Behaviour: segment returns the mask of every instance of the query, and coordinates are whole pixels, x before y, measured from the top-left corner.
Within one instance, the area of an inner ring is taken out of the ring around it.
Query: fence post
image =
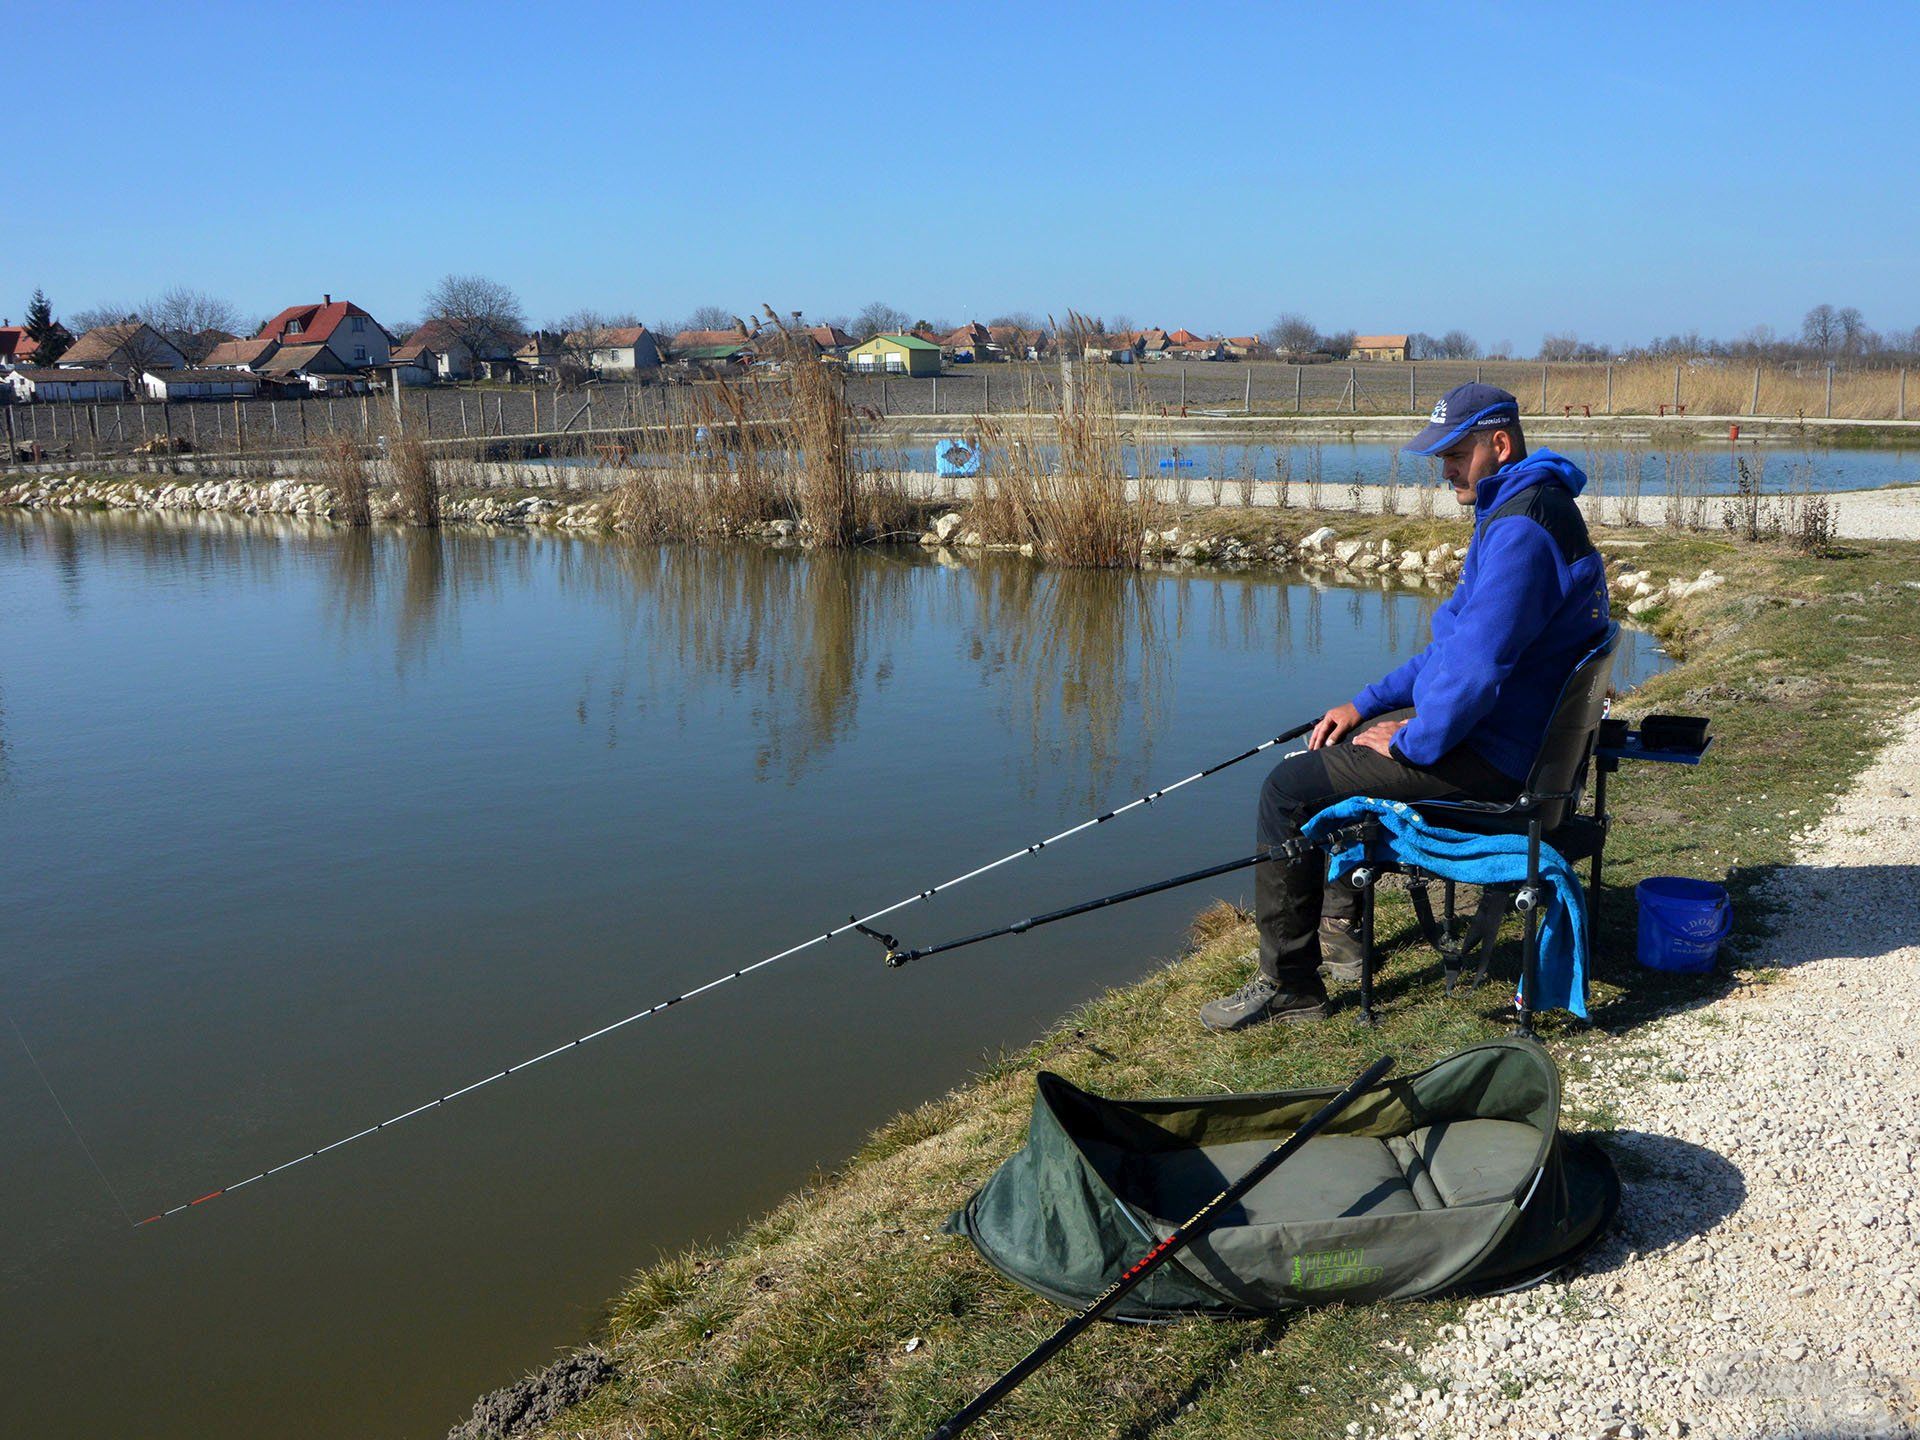
[[[938,374],[932,376],[932,414],[937,417],[939,413],[938,390]]]
[[[981,376],[983,384],[982,411],[983,415],[990,412],[990,375],[983,370]]]
[[[887,414],[889,410],[887,376],[884,367],[881,373],[881,403],[880,410],[883,415]]]
[[[396,435],[405,435],[405,422],[401,398],[401,385],[398,368],[390,369],[391,395]]]
[[[301,445],[303,449],[307,448],[309,441],[307,408],[305,396],[295,400],[300,420]]]
[[[6,461],[10,465],[16,462],[18,452],[12,405],[8,405],[4,407],[7,429],[8,445]]]
[[[1761,364],[1756,364],[1754,372],[1753,384],[1749,412],[1750,416],[1757,417],[1760,392],[1762,369]]]
[[[1245,372],[1244,379],[1243,414],[1251,414],[1251,387],[1252,373],[1249,367]]]
[[[1826,372],[1825,403],[1825,418],[1832,418],[1832,400],[1835,365],[1829,361]]]
[[[1606,413],[1612,415],[1614,406],[1613,381],[1613,363],[1608,362],[1605,368],[1606,390]]]
[[[200,448],[198,443],[197,428],[197,410],[190,405],[189,410],[190,433],[189,444],[194,453],[198,455]]]
[[[1357,367],[1349,365],[1348,405],[1350,413],[1357,413]]]
[[[1907,367],[1902,367],[1899,379],[1898,406],[1897,418],[1903,421],[1907,418],[1906,413]]]
[[[1548,376],[1548,366],[1544,364],[1541,366],[1539,412],[1543,417],[1547,412]]]
[[[1409,413],[1417,415],[1419,411],[1417,392],[1417,364],[1409,360]]]
[[[1183,410],[1187,402],[1186,389],[1186,371],[1183,367],[1180,371],[1180,383],[1179,402]],[[1181,362],[1184,366],[1185,362]]]
[[[1295,373],[1294,402],[1294,410],[1296,414],[1302,413],[1302,395],[1303,367],[1297,363],[1294,367]]]

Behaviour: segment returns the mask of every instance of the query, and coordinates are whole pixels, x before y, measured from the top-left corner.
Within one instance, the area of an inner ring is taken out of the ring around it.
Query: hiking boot
[[[1357,921],[1343,919],[1323,919],[1319,927],[1318,936],[1321,958],[1319,973],[1328,978],[1348,983],[1357,983],[1361,980],[1363,949]]]
[[[1285,991],[1257,971],[1252,979],[1232,994],[1208,1003],[1200,1011],[1201,1022],[1207,1029],[1217,1032],[1232,1032],[1273,1020],[1297,1023],[1325,1019],[1328,1013],[1324,995],[1303,995]]]

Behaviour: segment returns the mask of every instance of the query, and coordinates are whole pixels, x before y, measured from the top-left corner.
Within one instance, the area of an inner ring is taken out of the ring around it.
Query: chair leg
[[[1370,1027],[1377,1024],[1373,1003],[1375,956],[1375,881],[1371,867],[1363,867],[1364,882],[1361,887],[1361,945],[1360,1020],[1362,1024]]]
[[[1528,826],[1527,879],[1523,894],[1526,903],[1523,907],[1523,949],[1519,988],[1519,1033],[1527,1038],[1533,1035],[1533,1013],[1538,957],[1538,913],[1541,897],[1539,861],[1541,840],[1540,822],[1536,816]]]
[[[1503,920],[1513,901],[1515,887],[1508,885],[1484,886],[1480,901],[1469,927],[1464,947],[1465,956],[1478,956],[1474,974],[1467,988],[1476,989],[1487,981],[1491,961]]]
[[[1366,858],[1350,877],[1361,891],[1360,930],[1361,934],[1360,1019],[1362,1024],[1371,1027],[1377,1023],[1373,1007],[1375,955],[1375,890],[1378,876],[1372,857],[1382,828],[1377,818],[1370,816],[1362,824],[1362,842]]]

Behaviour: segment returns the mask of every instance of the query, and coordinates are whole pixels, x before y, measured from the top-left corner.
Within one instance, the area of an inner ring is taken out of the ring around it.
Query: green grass
[[[1194,951],[1136,984],[1096,997],[1029,1048],[1003,1057],[972,1084],[883,1125],[842,1171],[788,1201],[733,1242],[645,1270],[614,1305],[601,1334],[622,1376],[551,1432],[573,1436],[829,1437],[922,1435],[1055,1327],[1064,1313],[997,1277],[939,1224],[1022,1139],[1035,1070],[1050,1067],[1082,1086],[1117,1094],[1241,1091],[1336,1081],[1386,1050],[1407,1070],[1509,1027],[1507,983],[1446,1000],[1437,959],[1417,945],[1403,893],[1382,892],[1379,930],[1387,945],[1377,1031],[1357,1027],[1349,991],[1328,1024],[1213,1037],[1194,1023],[1199,1004],[1244,979],[1253,935],[1242,917],[1207,916]],[[1608,890],[1600,908],[1594,1027],[1544,1016],[1541,1034],[1571,1072],[1635,1048],[1634,1031],[1660,1013],[1707,1004],[1756,976],[1742,967],[1711,976],[1665,976],[1633,967],[1633,881],[1663,872],[1723,879],[1734,889],[1744,947],[1762,953],[1767,914],[1753,888],[1873,755],[1888,722],[1920,694],[1920,591],[1902,583],[1920,573],[1920,545],[1858,544],[1823,559],[1719,538],[1633,532],[1635,567],[1688,576],[1711,564],[1730,584],[1672,607],[1657,623],[1683,663],[1630,699],[1628,711],[1693,710],[1713,716],[1715,746],[1698,770],[1642,766],[1616,776]],[[1266,1323],[1187,1322],[1161,1327],[1098,1327],[1008,1400],[982,1432],[1027,1437],[1218,1437],[1337,1434],[1408,1374],[1408,1355],[1458,1312],[1451,1302],[1324,1309]],[[1569,1122],[1608,1130],[1632,1118],[1596,1109]],[[1243,535],[1267,533],[1274,517],[1240,514]],[[1510,977],[1517,947],[1510,932],[1495,967]],[[1289,532],[1317,518],[1286,516]],[[1355,517],[1332,517],[1345,536]]]

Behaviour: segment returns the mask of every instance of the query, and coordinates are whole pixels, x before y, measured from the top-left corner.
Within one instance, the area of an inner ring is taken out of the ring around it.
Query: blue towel
[[[1313,842],[1370,814],[1379,818],[1385,842],[1396,860],[1450,880],[1475,885],[1513,885],[1525,882],[1527,841],[1524,835],[1467,833],[1434,827],[1405,803],[1363,797],[1340,801],[1316,814],[1301,830],[1304,837]],[[1565,1009],[1581,1019],[1589,1018],[1585,1000],[1588,965],[1584,891],[1567,860],[1549,845],[1541,844],[1541,874],[1550,886],[1550,900],[1541,910],[1535,1007]],[[1340,881],[1364,859],[1363,847],[1356,842],[1329,855],[1328,881]]]

